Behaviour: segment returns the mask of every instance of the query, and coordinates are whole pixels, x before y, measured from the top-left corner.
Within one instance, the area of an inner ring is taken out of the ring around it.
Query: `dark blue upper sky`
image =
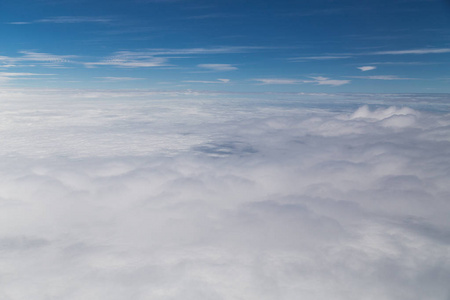
[[[450,2],[440,0],[370,0],[261,1],[229,0],[116,0],[100,1],[78,0],[2,0],[0,4],[2,42],[0,48],[0,86],[70,88],[148,88],[161,90],[188,89],[239,92],[279,91],[296,92],[450,92]]]

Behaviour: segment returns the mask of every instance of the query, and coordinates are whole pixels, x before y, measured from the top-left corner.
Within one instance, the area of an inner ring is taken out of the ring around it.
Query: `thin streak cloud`
[[[101,61],[97,62],[88,62],[83,64],[87,67],[104,66],[111,66],[127,68],[137,68],[160,67],[167,66],[168,58],[159,57],[155,57],[153,54],[144,52],[120,51],[111,56],[106,58]]]
[[[351,78],[369,79],[376,80],[414,80],[418,78],[404,78],[393,75],[376,75],[374,76],[351,76]]]
[[[311,82],[315,83],[319,85],[342,86],[341,85],[349,84],[352,81],[348,80],[340,80],[330,79],[326,77],[319,76],[317,77],[311,77],[316,80],[312,81],[304,81],[307,82]]]
[[[87,67],[104,66],[111,66],[131,68],[152,67],[174,66],[169,64],[169,60],[178,59],[187,59],[198,56],[237,53],[241,53],[255,51],[262,48],[260,47],[213,47],[211,48],[191,48],[169,49],[147,49],[140,51],[119,51],[110,56],[103,59],[97,62],[86,62],[82,63]],[[198,67],[215,71],[226,71],[237,70],[238,68],[230,64],[199,64]]]
[[[69,63],[73,62],[72,58],[73,59],[77,57],[76,55],[57,55],[53,54],[36,52],[32,51],[20,51],[19,53],[23,54],[23,56],[16,59],[16,60],[25,61],[45,62],[54,64]]]
[[[200,68],[206,69],[214,71],[233,71],[238,69],[238,68],[230,64],[198,64],[200,65],[196,65]]]
[[[6,24],[15,25],[25,25],[43,23],[66,24],[90,23],[110,23],[114,20],[112,18],[104,17],[100,17],[78,16],[58,16],[56,17],[46,18],[30,21],[25,21],[9,22]]]
[[[14,80],[26,79],[35,78],[41,76],[51,76],[56,74],[47,74],[37,73],[17,72],[0,72],[0,83],[4,82],[2,83],[8,82]]]
[[[374,66],[364,66],[360,67],[357,67],[358,69],[364,72],[369,71],[376,69],[376,67]]]
[[[309,83],[314,83],[318,85],[322,85],[339,86],[350,83],[352,81],[348,80],[336,80],[321,76],[316,76],[318,77],[310,77],[315,80],[311,80],[290,79],[282,78],[261,78],[253,79],[251,80],[256,81],[264,85],[289,85]]]
[[[332,60],[347,59],[353,57],[350,55],[324,55],[322,56],[312,56],[298,57],[290,59],[291,60],[295,61],[318,60],[318,61],[325,60]]]
[[[405,50],[385,51],[371,52],[370,55],[402,55],[415,54],[419,55],[428,54],[437,54],[450,53],[450,48],[425,48],[423,49],[415,49]]]
[[[182,82],[191,83],[196,83],[213,84],[222,84],[229,83],[230,81],[230,79],[217,79],[217,81],[197,80],[190,80],[184,81]]]
[[[162,56],[183,55],[201,55],[218,54],[241,53],[245,53],[268,49],[267,47],[249,46],[220,46],[222,47],[198,48],[158,48],[148,49],[144,52],[150,54],[157,56],[164,55]]]
[[[256,81],[260,83],[261,84],[269,85],[272,84],[282,85],[287,84],[287,85],[296,84],[300,84],[305,82],[302,80],[294,79],[276,78],[257,78],[251,80]]]
[[[333,55],[325,55],[311,56],[299,57],[291,58],[290,60],[299,62],[311,60],[329,60],[344,59],[353,58],[358,56],[375,55],[414,55],[437,54],[441,54],[450,53],[450,48],[425,48],[421,49],[417,49],[397,50],[385,51],[350,53],[337,53]],[[391,64],[407,64],[410,62],[394,62]],[[411,64],[415,64],[413,61]],[[419,61],[418,64],[422,64]]]
[[[43,19],[40,19],[33,22],[36,23],[46,23],[65,24],[88,23],[108,23],[113,22],[111,18],[101,17],[97,17],[75,16],[58,16],[60,17],[55,17]]]
[[[105,81],[112,82],[128,81],[141,80],[145,79],[145,78],[127,77],[97,77],[95,78],[102,79]]]

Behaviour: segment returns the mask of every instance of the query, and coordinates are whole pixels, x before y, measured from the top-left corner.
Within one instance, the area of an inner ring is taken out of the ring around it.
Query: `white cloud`
[[[375,76],[352,76],[351,78],[371,79],[374,80],[411,80],[415,78],[402,78],[395,75],[377,75]]]
[[[45,74],[35,73],[17,72],[0,72],[0,76],[6,77],[10,77],[27,76],[34,76],[51,75],[55,75],[53,74]]]
[[[360,67],[356,67],[362,71],[370,71],[376,69],[376,67],[374,66],[364,66]]]
[[[294,61],[300,61],[298,62],[309,60],[325,60],[344,59],[351,58],[356,56],[377,55],[408,55],[413,54],[417,55],[430,54],[439,54],[450,53],[450,48],[423,48],[419,49],[394,50],[385,51],[381,51],[356,53],[342,53],[321,55],[305,57],[297,57],[290,59]],[[423,62],[396,62],[392,64],[423,64]],[[382,62],[377,64],[383,64]]]
[[[108,66],[112,66],[128,68],[153,67],[158,67],[167,66],[167,59],[162,57],[155,57],[153,54],[145,52],[120,51],[109,57],[101,61],[97,62],[91,62],[85,63],[85,67],[91,67],[104,65]]]
[[[127,81],[141,80],[145,78],[128,77],[96,77],[99,79],[103,79],[105,81],[110,81],[114,82]]]
[[[110,66],[124,68],[143,68],[166,67],[174,66],[168,62],[172,59],[187,59],[196,56],[236,53],[250,52],[265,48],[261,47],[224,47],[201,48],[159,49],[148,49],[141,51],[118,51],[107,57],[101,58],[96,61],[89,61],[75,60],[80,58],[75,55],[60,55],[30,51],[18,51],[23,56],[14,57],[4,56],[0,56],[1,67],[9,67],[24,66],[23,62],[36,62],[38,65],[48,67],[62,67],[66,64],[81,64],[89,68],[100,66]],[[231,64],[199,64],[198,67],[215,71],[226,71],[237,70],[238,68]]]
[[[307,82],[311,82],[316,83],[319,85],[325,85],[338,86],[350,83],[350,80],[336,80],[330,79],[326,77],[319,76],[317,77],[311,77],[316,80],[312,81],[304,81]]]
[[[277,85],[286,84],[293,84],[314,83],[320,85],[325,85],[338,86],[350,83],[350,80],[336,80],[330,79],[326,77],[319,76],[317,77],[310,77],[315,80],[302,80],[296,79],[274,78],[270,78],[252,79],[253,81],[257,81],[261,83],[262,84],[279,84]]]
[[[238,68],[230,64],[199,64],[198,67],[207,69],[215,71],[228,71],[237,70]]]
[[[98,17],[76,16],[59,16],[57,17],[48,18],[35,21],[33,22],[38,23],[51,23],[64,24],[85,23],[108,23],[112,21],[112,18]]]
[[[259,101],[262,96],[215,99],[209,95],[144,94],[140,91],[99,91],[95,99],[87,99],[96,91],[1,89],[0,131],[4,142],[0,148],[0,259],[1,269],[0,294],[11,298],[43,300],[50,296],[59,299],[244,299],[255,300],[334,299],[338,300],[376,298],[403,300],[448,300],[450,268],[448,262],[450,173],[449,160],[450,121],[446,96],[429,95],[305,96],[295,95],[286,107],[279,99]],[[390,103],[407,104],[413,107],[391,107]],[[377,108],[361,106],[373,102]],[[446,110],[431,114],[438,107]],[[110,98],[118,93],[122,98]]]
[[[193,83],[199,83],[214,84],[218,84],[229,83],[230,81],[230,79],[217,79],[216,81],[200,80],[192,80],[184,81],[182,82]]]
[[[356,119],[360,118],[367,119],[383,120],[390,117],[397,115],[418,115],[418,112],[414,110],[407,107],[398,108],[393,106],[386,108],[379,108],[375,110],[370,110],[369,105],[364,105],[359,108],[351,115],[350,119]]]
[[[301,57],[292,58],[291,60],[303,61],[304,60],[326,60],[345,59],[350,58],[353,56],[347,55],[325,55],[321,56],[317,56]]]
[[[372,62],[372,64],[383,65],[427,65],[438,64],[438,62],[421,62],[417,61],[401,62],[388,62],[384,61],[386,62]]]
[[[12,80],[23,79],[28,79],[32,78],[36,76],[46,76],[55,75],[53,74],[31,73],[23,72],[0,72],[0,83],[4,82],[8,82]]]
[[[111,56],[104,59],[98,62],[88,62],[84,63],[86,67],[91,67],[103,65],[132,68],[141,67],[156,67],[169,66],[168,61],[171,59],[182,59],[190,58],[190,56],[195,56],[219,54],[240,53],[254,51],[262,47],[227,47],[200,48],[190,48],[168,49],[164,48],[158,49],[147,49],[143,51],[120,51],[115,53]],[[199,67],[205,68],[218,71],[226,71],[235,70],[238,68],[228,64],[200,64]]]
[[[25,25],[39,23],[46,23],[65,24],[88,23],[108,23],[112,22],[112,18],[100,17],[77,16],[56,16],[58,17],[54,17],[42,19],[26,22],[19,21],[17,22],[9,22],[6,24],[17,25]]]
[[[0,56],[0,62],[4,63],[1,67],[11,67],[24,66],[23,62],[31,62],[35,63],[40,66],[55,68],[56,67],[61,67],[67,63],[75,63],[74,59],[78,57],[75,55],[58,55],[47,53],[43,53],[32,51],[28,51],[24,50],[18,52],[23,55],[16,57],[4,56]]]
[[[31,22],[23,22],[20,21],[16,22],[9,22],[5,24],[16,25],[27,25],[33,23]]]
[[[403,50],[387,51],[383,51],[373,52],[369,54],[378,55],[396,55],[415,54],[419,54],[417,55],[426,54],[435,54],[450,53],[450,48],[425,48],[421,49],[413,49]]]
[[[72,59],[78,57],[74,55],[58,55],[46,53],[42,53],[31,51],[20,51],[18,52],[24,55],[16,60],[25,61],[29,61],[40,62],[44,63],[57,64],[73,62]]]
[[[200,48],[158,48],[148,49],[146,53],[153,55],[173,56],[174,55],[202,55],[217,54],[240,53],[252,52],[258,50],[267,49],[263,47],[237,46],[220,46],[222,47]]]
[[[251,80],[259,82],[262,84],[276,84],[280,85],[287,84],[300,84],[304,82],[303,80],[294,79],[276,78],[260,78],[258,79],[253,79]]]

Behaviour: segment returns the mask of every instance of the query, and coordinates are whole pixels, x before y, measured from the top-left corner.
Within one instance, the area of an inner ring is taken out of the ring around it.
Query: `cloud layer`
[[[404,96],[413,108],[384,105],[388,102],[402,102],[392,96],[382,95],[376,107],[363,105],[369,98],[339,106],[343,99],[324,95],[312,100],[326,102],[326,109],[308,107],[309,96],[291,98],[288,102],[277,99],[256,102],[252,99],[190,96],[180,97],[146,96],[140,99],[79,97],[74,93],[69,97],[39,101],[24,99],[23,95],[1,94],[2,104],[0,131],[2,138],[0,178],[0,296],[4,299],[304,299],[448,299],[450,227],[448,216],[450,211],[449,160],[450,123],[448,113],[419,110],[415,102],[431,108],[426,95],[421,98]]]

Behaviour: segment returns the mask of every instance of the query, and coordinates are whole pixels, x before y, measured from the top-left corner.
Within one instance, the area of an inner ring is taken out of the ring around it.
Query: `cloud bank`
[[[443,300],[449,297],[450,194],[449,179],[450,124],[448,111],[432,112],[428,109],[437,103],[426,96],[403,96],[412,107],[385,105],[389,102],[401,102],[398,95],[385,95],[370,102],[377,106],[364,106],[371,96],[348,102],[334,96],[319,96],[312,100],[327,103],[325,109],[306,106],[310,96],[292,96],[290,101],[190,96],[180,97],[147,96],[140,98],[91,98],[78,96],[41,100],[18,93],[0,95],[2,105],[0,131],[4,143],[0,150],[0,278],[1,299],[313,299],[434,299]]]

